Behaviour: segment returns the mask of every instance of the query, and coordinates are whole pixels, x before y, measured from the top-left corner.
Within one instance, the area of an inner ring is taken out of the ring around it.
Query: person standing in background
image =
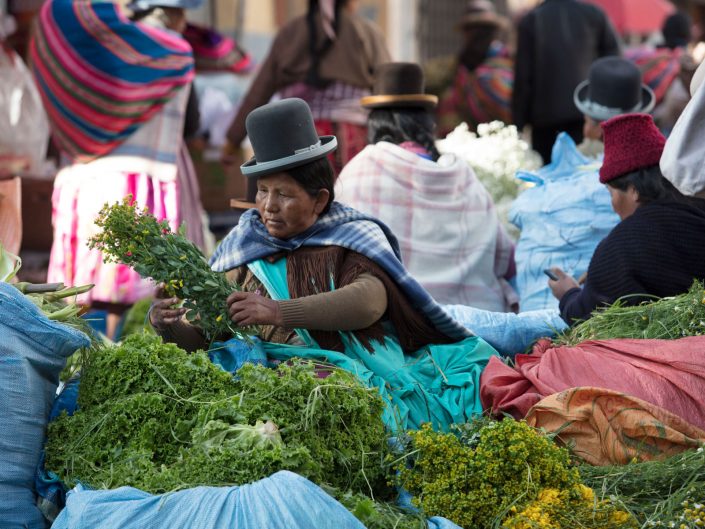
[[[331,160],[337,175],[345,164],[366,145],[366,129],[367,113],[359,105],[360,98],[369,95],[374,81],[373,75],[377,65],[391,61],[383,36],[377,27],[357,14],[358,0],[310,0],[307,14],[295,19],[279,31],[228,132],[223,161],[227,163],[231,161],[231,156],[246,137],[245,119],[252,110],[266,104],[276,92],[283,98],[298,97],[307,102],[313,114],[317,131],[321,135],[336,135],[339,144],[337,152]]]
[[[573,103],[573,93],[578,84],[584,80],[593,61],[601,57],[620,54],[620,47],[616,33],[603,11],[595,6],[575,0],[547,0],[528,13],[519,23],[512,108],[513,120],[519,130],[531,125],[532,147],[541,154],[545,163],[550,163],[551,151],[558,132],[566,132],[578,143],[582,142],[583,126],[583,116]]]
[[[194,74],[194,62],[191,49],[179,33],[185,22],[183,9],[197,7],[202,0],[138,0],[127,10],[116,2],[87,0],[49,0],[41,10],[30,50],[35,77],[48,115],[54,140],[64,156],[66,164],[56,177],[52,199],[54,234],[47,281],[72,285],[95,284],[94,289],[79,298],[79,302],[107,312],[106,334],[112,338],[122,313],[133,303],[152,294],[155,287],[126,266],[103,262],[102,252],[88,247],[88,239],[96,233],[95,219],[104,204],[117,202],[129,195],[160,220],[168,220],[174,229],[185,221],[188,236],[197,244],[204,244],[200,203],[191,191],[195,176],[183,139],[184,122],[190,84]]]
[[[457,56],[444,57],[430,61],[425,67],[428,92],[439,96],[437,136],[444,137],[462,122],[467,123],[471,131],[476,131],[478,125],[498,120],[508,124],[511,120],[511,97],[514,73],[512,60],[506,45],[499,40],[499,36],[509,25],[508,19],[498,14],[490,0],[469,0],[458,28],[463,34],[463,45]]]

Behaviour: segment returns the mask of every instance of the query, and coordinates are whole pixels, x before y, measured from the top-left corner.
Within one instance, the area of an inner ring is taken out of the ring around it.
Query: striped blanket
[[[438,117],[438,133],[441,138],[463,122],[467,123],[472,131],[476,130],[477,125],[497,120],[507,123],[511,123],[511,101],[514,79],[514,68],[512,59],[508,57],[504,48],[493,46],[485,62],[471,72],[461,64],[457,65],[456,73],[451,85],[441,94],[437,111]]]
[[[334,201],[329,212],[321,216],[315,224],[304,232],[288,240],[279,239],[269,235],[256,209],[250,209],[241,216],[239,223],[221,243],[210,261],[212,269],[218,272],[225,272],[240,266],[282,251],[290,252],[304,246],[339,246],[359,253],[372,260],[387,272],[418,310],[425,314],[438,330],[449,337],[461,340],[472,335],[463,326],[451,318],[448,314],[409,273],[402,264],[398,243],[388,227],[378,220]]]
[[[48,0],[41,11],[30,50],[35,77],[52,127],[55,140],[61,149],[76,160],[87,161],[111,152],[160,111],[193,78],[194,63],[190,46],[177,34],[143,24],[130,22],[117,3],[105,1],[73,0]]]
[[[625,51],[625,57],[637,65],[642,72],[643,82],[653,90],[656,98],[656,104],[659,104],[663,99],[672,83],[679,74],[681,69],[680,63],[683,52],[679,49],[671,50],[665,48],[661,49],[637,48]]]

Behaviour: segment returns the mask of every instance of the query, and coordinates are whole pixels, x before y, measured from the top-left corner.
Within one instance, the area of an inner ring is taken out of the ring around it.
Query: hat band
[[[610,107],[588,100],[583,103],[586,113],[610,114],[617,112],[621,114],[626,114],[633,113],[637,112],[642,109],[642,102],[637,103],[635,106],[629,109],[623,109],[616,107]]]
[[[318,142],[308,147],[297,149],[294,152],[295,155],[310,152],[317,149],[321,147],[322,143],[320,139]]]

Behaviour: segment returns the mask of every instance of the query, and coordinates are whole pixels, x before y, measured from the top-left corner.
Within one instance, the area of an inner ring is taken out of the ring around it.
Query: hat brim
[[[256,208],[256,204],[254,202],[250,202],[245,199],[230,199],[230,208],[236,210],[246,210]]]
[[[326,156],[337,148],[337,140],[335,136],[320,136],[321,145],[316,148],[304,152],[279,159],[266,162],[258,163],[255,157],[254,157],[240,167],[244,176],[250,178],[254,178],[283,171],[309,163]]]
[[[505,28],[509,26],[509,19],[501,15],[492,13],[483,13],[479,14],[465,15],[456,26],[458,30],[477,25],[484,25],[485,26],[490,25],[499,28]]]
[[[359,100],[362,107],[370,109],[391,107],[398,108],[409,107],[434,108],[438,105],[438,97],[434,95],[424,94],[404,94],[400,95],[373,95],[364,97]]]
[[[574,93],[574,102],[577,108],[585,115],[597,121],[605,121],[619,115],[631,113],[650,113],[654,108],[656,99],[653,90],[645,84],[641,84],[641,99],[640,103],[631,109],[612,108],[594,103],[588,99],[588,95],[589,81],[587,80],[579,84]]]

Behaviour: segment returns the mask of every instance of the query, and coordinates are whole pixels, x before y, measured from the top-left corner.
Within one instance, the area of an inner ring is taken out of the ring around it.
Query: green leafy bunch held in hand
[[[132,268],[143,278],[152,278],[155,282],[164,284],[169,295],[184,299],[184,307],[190,310],[186,315],[188,321],[196,321],[208,340],[212,340],[223,335],[231,335],[244,340],[255,333],[253,329],[239,327],[232,323],[227,312],[226,299],[238,287],[228,281],[224,274],[213,272],[202,252],[185,237],[183,227],[176,232],[172,231],[167,221],[158,221],[145,210],[139,210],[129,195],[120,203],[103,207],[96,221],[102,232],[91,239],[90,248],[100,249],[105,261],[124,264]]]

